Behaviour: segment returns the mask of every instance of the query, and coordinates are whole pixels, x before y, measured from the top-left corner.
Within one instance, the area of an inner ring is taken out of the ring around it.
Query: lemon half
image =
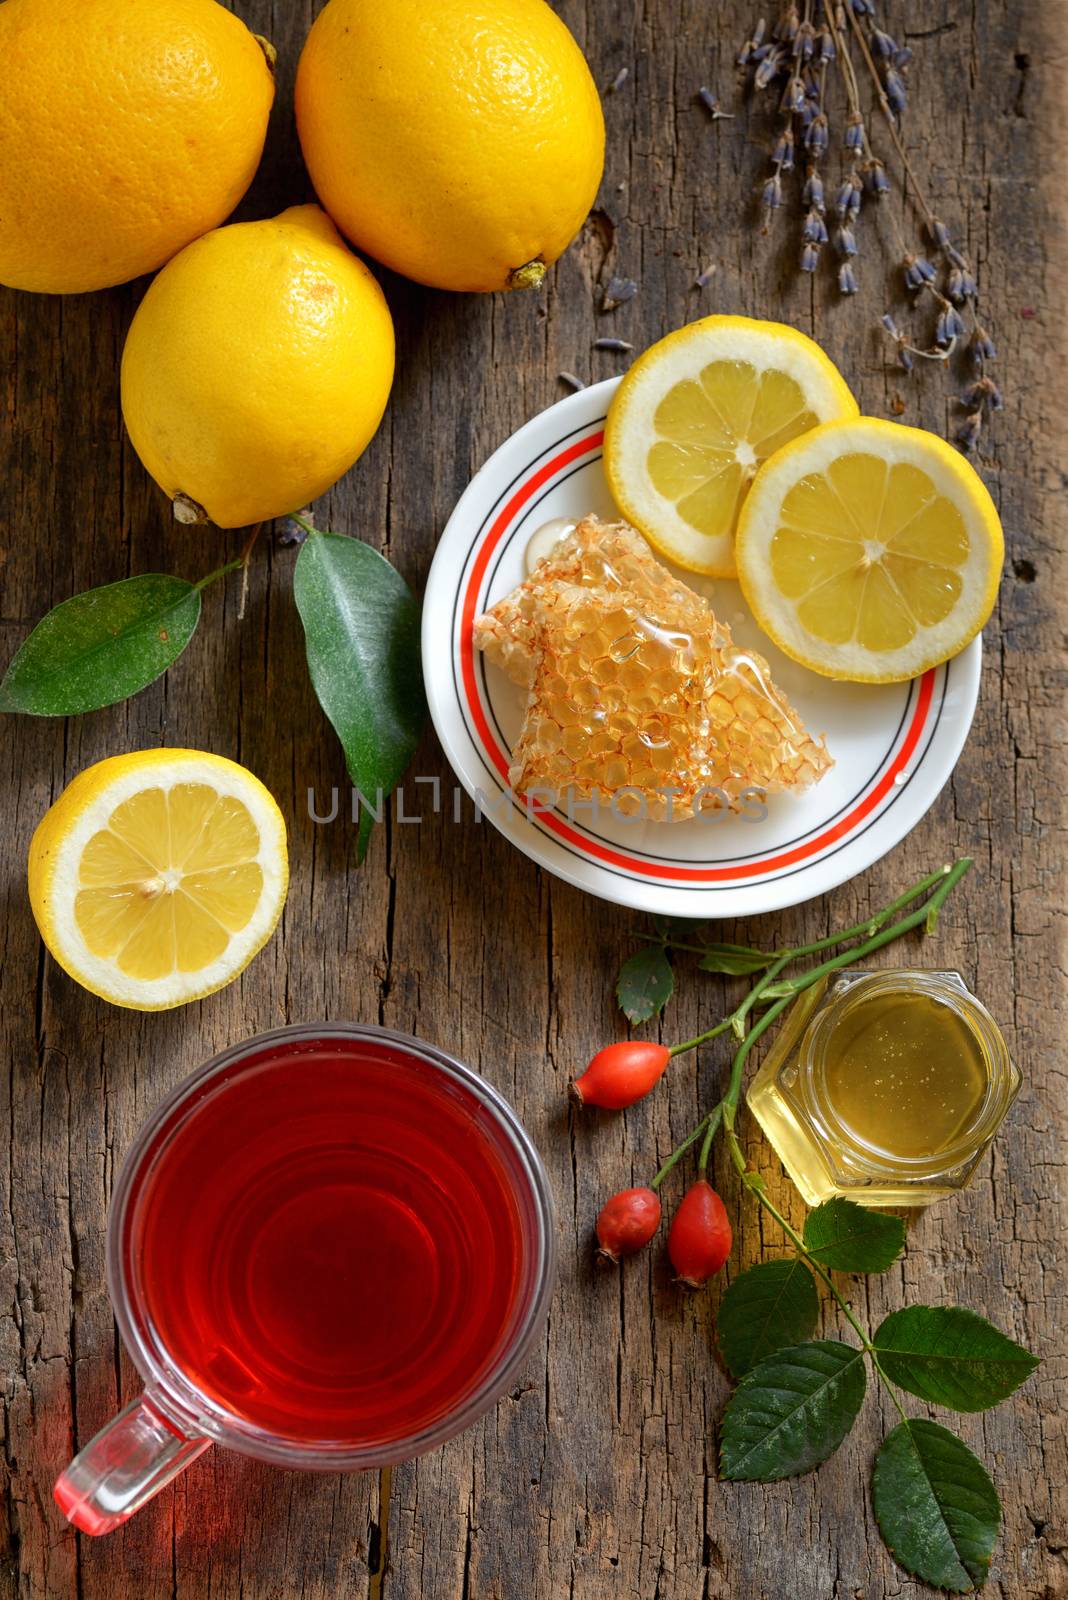
[[[230,982],[263,946],[277,924],[286,896],[288,873],[285,824],[276,802],[261,782],[241,765],[209,753],[159,748],[105,759],[78,775],[41,820],[31,842],[27,872],[31,904],[42,938],[59,964],[85,988],[117,1005],[144,1010],[167,1009],[201,997]]]
[[[856,401],[834,364],[810,338],[783,324],[720,314],[689,324],[648,349],[626,374],[610,405],[605,434],[604,465],[611,491],[621,512],[661,554],[688,570],[719,576],[735,576],[734,536],[739,512],[758,466],[781,446],[823,422],[859,414]]]
[[[993,609],[1005,553],[998,512],[978,474],[955,449],[930,432],[864,417],[825,425],[786,446],[758,472],[742,511],[736,543],[742,591],[758,623],[786,654],[824,676],[861,682],[903,682],[959,653],[978,633]]]

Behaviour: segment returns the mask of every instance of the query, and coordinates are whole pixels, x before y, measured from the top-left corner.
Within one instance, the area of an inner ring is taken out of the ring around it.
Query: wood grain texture
[[[237,585],[209,592],[199,636],[167,679],[124,706],[68,723],[3,720],[3,1172],[0,1182],[0,1350],[6,1407],[0,1590],[29,1600],[312,1600],[363,1594],[375,1600],[912,1600],[927,1592],[896,1571],[874,1533],[866,1481],[888,1415],[872,1398],[848,1444],[816,1475],[772,1487],[721,1485],[714,1476],[715,1425],[729,1388],[709,1349],[719,1291],[680,1297],[655,1253],[617,1275],[592,1269],[590,1223],[607,1192],[646,1177],[722,1079],[725,1055],[710,1050],[624,1118],[569,1123],[562,1090],[575,1067],[621,1030],[610,985],[636,919],[542,875],[488,825],[441,816],[381,828],[360,871],[349,826],[311,824],[305,798],[345,781],[340,754],[309,689],[289,578],[294,554],[265,539],[241,621]],[[138,1384],[116,1341],[104,1285],[104,1220],[115,1169],[142,1118],[177,1081],[220,1046],[275,1023],[324,1017],[373,1019],[424,1035],[473,1063],[513,1099],[547,1159],[559,1203],[561,1277],[545,1341],[516,1390],[463,1439],[393,1473],[387,1505],[378,1479],[292,1475],[212,1451],[121,1533],[99,1542],[74,1537],[50,1502],[52,1476]],[[1004,1025],[1024,1072],[1024,1092],[970,1191],[914,1220],[904,1262],[857,1289],[858,1309],[874,1320],[910,1299],[969,1304],[1045,1356],[1040,1372],[1010,1404],[958,1424],[997,1478],[1006,1512],[988,1591],[1003,1600],[1051,1600],[1068,1594],[1065,1296],[1064,660],[1055,607],[1064,574],[1064,48],[1052,8],[1015,0],[886,0],[891,27],[918,51],[906,137],[928,170],[935,204],[978,262],[1007,402],[980,461],[1005,523],[1010,558],[987,649],[978,721],[952,782],[910,839],[863,877],[798,910],[724,930],[752,942],[814,937],[861,916],[937,863],[967,851],[977,862],[920,961],[960,968]],[[379,545],[418,587],[450,509],[475,468],[518,424],[560,395],[559,370],[606,377],[619,360],[590,348],[607,331],[642,345],[705,310],[779,316],[820,337],[868,409],[947,431],[957,418],[939,368],[907,381],[888,368],[877,321],[893,292],[872,216],[862,218],[861,294],[852,303],[794,273],[794,222],[760,239],[751,202],[772,126],[760,105],[713,126],[694,98],[701,82],[734,100],[734,53],[757,9],[737,0],[558,0],[604,87],[627,65],[628,81],[607,99],[608,164],[598,212],[538,297],[452,298],[385,277],[399,332],[398,381],[385,424],[362,462],[318,507],[319,520]],[[42,954],[23,889],[26,849],[35,822],[76,771],[109,753],[160,744],[204,746],[247,763],[276,793],[292,828],[292,890],[280,933],[234,987],[178,1014],[136,1017],[84,995]],[[47,607],[88,586],[153,569],[200,577],[236,540],[175,527],[124,438],[118,411],[118,362],[141,285],[66,301],[0,293],[0,622],[4,660]],[[233,7],[280,48],[280,89],[266,162],[241,214],[263,216],[309,194],[292,128],[291,84],[311,0],[242,0]],[[687,970],[664,1037],[688,1037],[720,1013],[729,986]],[[782,1249],[780,1236],[747,1211],[730,1269]],[[639,279],[640,295],[610,316],[599,314],[599,287],[613,271]],[[748,1124],[749,1152],[796,1221],[802,1208]],[[412,770],[452,781],[429,734]],[[733,1215],[744,1203],[722,1162],[716,1175]],[[692,281],[710,263],[717,271],[703,293]]]

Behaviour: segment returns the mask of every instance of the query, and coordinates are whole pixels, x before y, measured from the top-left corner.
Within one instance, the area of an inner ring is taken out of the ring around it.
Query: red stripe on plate
[[[902,743],[884,775],[847,815],[818,835],[800,845],[758,861],[718,867],[690,867],[649,863],[587,837],[554,812],[534,811],[539,823],[588,857],[651,878],[672,882],[721,882],[768,876],[811,859],[829,846],[843,841],[869,816],[892,789],[918,746],[933,700],[934,668],[923,675],[915,710]],[[468,711],[491,762],[507,785],[510,761],[493,736],[478,693],[472,635],[481,585],[492,557],[513,520],[539,489],[566,467],[603,444],[603,431],[598,431],[574,443],[537,469],[515,492],[499,513],[477,554],[464,593],[460,627],[461,670]]]

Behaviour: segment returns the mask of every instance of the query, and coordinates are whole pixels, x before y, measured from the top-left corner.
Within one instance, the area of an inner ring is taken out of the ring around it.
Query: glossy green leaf
[[[150,573],[84,592],[58,605],[41,620],[16,653],[0,684],[0,711],[46,716],[75,715],[113,705],[140,691],[161,676],[185,649],[200,621],[201,595],[196,585],[172,576]]]
[[[363,542],[346,536],[315,532],[302,545],[294,572],[294,595],[304,629],[309,670],[318,699],[341,741],[351,781],[373,809],[378,810],[403,776],[421,734],[426,712],[419,649],[419,607],[407,584],[383,556]],[[375,819],[365,805],[360,814],[358,853],[362,861]]]
[[[733,1279],[725,1293],[718,1312],[716,1329],[717,1345],[728,1368],[735,1377],[741,1378],[761,1361],[785,1347],[807,1340],[816,1328],[819,1312],[819,1299],[813,1275],[798,1256],[787,1259],[760,1262]]]
[[[995,1488],[982,1464],[963,1442],[943,1427],[923,1419],[911,1419],[898,1425],[886,1438],[876,1458],[872,1483],[873,1506],[881,1535],[896,1560],[905,1570],[934,1587],[963,1594],[984,1585],[1000,1522],[1000,1505]]]
[[[731,975],[746,975],[763,971],[775,960],[775,956],[744,946],[729,944],[711,944],[706,947],[699,963],[700,970]]]
[[[816,1341],[790,1346],[761,1362],[743,1378],[727,1407],[721,1425],[720,1471],[726,1479],[772,1481],[806,1472],[831,1456],[851,1429],[865,1395],[866,1377],[863,1351],[836,1341]]]
[[[843,1198],[835,1197],[823,1203],[808,1214],[804,1228],[804,1243],[809,1253],[825,1267],[849,1273],[883,1272],[888,1269],[903,1251],[905,1243],[905,1226],[903,1221],[891,1213],[869,1210]]]
[[[616,990],[619,1005],[631,1023],[644,1023],[661,1012],[673,993],[674,977],[670,962],[663,948],[658,945],[650,945],[635,953],[624,962],[619,973]]]
[[[873,1338],[884,1372],[895,1384],[928,1402],[962,1412],[981,1411],[1007,1398],[1036,1368],[1039,1359],[975,1313],[964,1308],[912,1306],[888,1315]]]

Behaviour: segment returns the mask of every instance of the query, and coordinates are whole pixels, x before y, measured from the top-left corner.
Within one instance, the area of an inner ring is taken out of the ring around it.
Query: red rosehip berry
[[[570,1093],[576,1102],[610,1109],[622,1109],[631,1105],[648,1093],[660,1079],[671,1057],[671,1052],[666,1046],[646,1041],[624,1041],[604,1048],[594,1055],[584,1073],[571,1084]]]
[[[619,1192],[609,1198],[597,1218],[596,1231],[599,1244],[599,1254],[612,1261],[637,1252],[649,1242],[658,1229],[661,1219],[661,1202],[656,1192],[647,1187],[636,1187]]]
[[[732,1228],[722,1200],[703,1176],[697,1180],[686,1193],[672,1221],[668,1239],[668,1252],[679,1281],[691,1287],[698,1288],[723,1267],[730,1253],[732,1242]]]

